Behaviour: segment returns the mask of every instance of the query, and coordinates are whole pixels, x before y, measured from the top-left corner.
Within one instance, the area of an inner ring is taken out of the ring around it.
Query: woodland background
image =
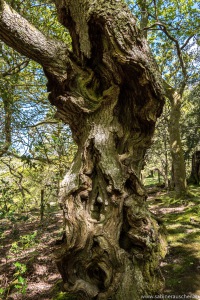
[[[71,164],[76,151],[76,145],[73,140],[69,127],[65,125],[55,117],[55,108],[49,104],[45,76],[42,69],[37,63],[22,56],[0,41],[0,128],[0,211],[1,229],[0,234],[3,239],[8,238],[5,228],[9,229],[10,239],[13,239],[11,246],[11,252],[16,254],[27,249],[35,244],[40,234],[36,231],[24,234],[20,234],[18,222],[29,222],[34,211],[36,220],[43,226],[51,225],[49,219],[52,213],[56,219],[55,215],[59,210],[57,202],[60,182]],[[166,101],[162,114],[157,123],[152,145],[145,158],[145,164],[142,172],[143,182],[147,187],[150,194],[154,193],[153,203],[156,207],[154,211],[162,215],[162,209],[172,207],[184,207],[187,203],[190,214],[182,215],[183,221],[187,219],[191,223],[192,229],[198,227],[200,214],[196,207],[199,197],[200,166],[195,179],[192,175],[192,155],[200,150],[200,85],[199,81],[200,67],[200,46],[199,31],[200,27],[199,4],[192,0],[185,0],[150,1],[146,0],[126,1],[138,19],[138,25],[146,35],[164,81]],[[51,37],[64,40],[70,44],[70,37],[66,31],[56,19],[55,6],[49,1],[30,1],[9,0],[8,3],[38,28]],[[12,290],[21,295],[26,292],[27,286],[26,274],[27,270],[26,263],[19,260],[10,268],[10,273],[2,278],[2,287],[0,291],[4,297],[9,297]],[[173,164],[179,162],[183,183],[185,174],[189,187],[182,186],[173,171]],[[176,151],[174,141],[178,143],[180,162],[175,155]],[[168,222],[176,222],[176,216],[172,214]],[[62,227],[60,223],[61,230],[57,232],[57,238],[61,237]],[[195,259],[190,266],[194,264],[199,268],[199,263]],[[175,243],[180,232],[175,232]],[[13,235],[17,234],[19,238],[15,241]],[[178,100],[173,97],[178,94]],[[175,273],[181,270],[174,269]]]

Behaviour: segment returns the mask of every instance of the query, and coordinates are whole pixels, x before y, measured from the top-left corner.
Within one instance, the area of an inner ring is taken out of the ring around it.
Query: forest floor
[[[23,216],[9,216],[9,218],[0,219],[0,300],[58,300],[71,299],[62,289],[62,280],[56,266],[53,254],[56,248],[55,241],[62,239],[62,211],[53,211],[46,213],[42,223],[38,211],[33,211]],[[166,295],[170,296],[170,299],[175,299],[175,295],[180,295],[184,299],[200,300],[200,187],[192,187],[191,191],[193,195],[183,200],[175,200],[172,194],[154,187],[148,188],[149,196],[148,201],[150,210],[159,218],[166,228],[168,235],[168,252],[161,264],[162,271],[166,282],[166,287],[160,299],[167,299]]]
[[[53,212],[46,214],[42,222],[40,220],[40,216],[38,211],[33,211],[27,215],[20,216],[18,220],[13,216],[8,219],[4,219],[0,220],[1,245],[0,248],[0,285],[3,296],[0,295],[0,300],[12,300],[35,300],[44,299],[42,300],[56,299],[60,300],[65,293],[59,292],[62,287],[62,282],[61,277],[57,269],[54,256],[55,247],[55,241],[62,239],[62,211]]]
[[[149,193],[148,201],[150,210],[159,218],[166,229],[168,245],[168,251],[164,260],[161,264],[163,275],[165,279],[165,289],[162,295],[164,299],[191,299],[193,300],[200,299],[200,187],[190,187],[190,194],[184,199],[175,199],[172,193],[164,191],[152,189],[148,189]]]

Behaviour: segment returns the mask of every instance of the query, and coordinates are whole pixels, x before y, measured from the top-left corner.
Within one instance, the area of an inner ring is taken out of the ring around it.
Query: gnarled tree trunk
[[[200,151],[195,151],[192,156],[192,163],[191,172],[189,180],[189,183],[196,184],[198,185],[200,182]]]
[[[145,201],[146,195],[139,179],[145,151],[150,143],[156,118],[160,114],[163,103],[161,95],[160,79],[156,78],[157,71],[145,41],[135,26],[135,21],[128,11],[125,5],[110,1],[102,1],[93,5],[87,1],[83,1],[81,11],[79,1],[66,1],[61,4],[57,1],[58,12],[62,23],[69,28],[73,41],[73,49],[76,56],[76,60],[67,81],[67,87],[62,97],[53,97],[53,102],[58,108],[58,115],[65,121],[70,123],[74,137],[78,145],[78,152],[73,165],[63,182],[61,190],[61,204],[65,213],[66,229],[66,241],[62,248],[61,254],[58,260],[59,269],[63,277],[66,289],[81,295],[81,299],[140,299],[141,295],[147,293],[153,293],[159,290],[161,283],[159,270],[160,244],[159,228],[148,212]]]
[[[163,101],[161,80],[146,41],[136,27],[136,21],[123,1],[105,0],[55,0],[61,24],[68,28],[72,39],[72,52],[61,45],[54,45],[39,34],[39,50],[31,46],[27,54],[22,42],[16,49],[41,63],[48,79],[49,99],[57,108],[57,116],[70,125],[75,140],[78,146],[78,151],[71,169],[66,175],[61,186],[60,201],[63,208],[65,221],[66,241],[61,247],[57,260],[58,266],[65,283],[65,288],[84,299],[93,299],[140,300],[142,295],[157,293],[162,286],[162,278],[159,268],[159,260],[165,251],[158,225],[147,209],[145,192],[139,178],[145,152],[150,145],[156,120],[162,111]],[[13,41],[5,38],[5,42],[11,45]],[[28,31],[32,35],[32,26]],[[51,50],[47,45],[52,45]]]

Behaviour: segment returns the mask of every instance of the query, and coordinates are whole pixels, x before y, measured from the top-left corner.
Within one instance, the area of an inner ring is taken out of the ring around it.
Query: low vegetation
[[[43,221],[40,220],[40,209],[36,210],[30,215],[28,214],[19,216],[13,212],[12,216],[1,217],[0,222],[0,232],[1,242],[0,255],[1,259],[0,270],[0,299],[21,300],[31,300],[38,299],[55,300],[76,299],[63,290],[61,277],[57,270],[53,257],[53,254],[62,238],[62,213],[55,204],[52,208],[46,209]],[[168,253],[165,259],[161,264],[163,275],[165,278],[165,289],[163,293],[167,295],[200,295],[200,187],[190,186],[190,197],[184,199],[175,199],[172,192],[167,192],[159,188],[148,179],[148,184],[147,189],[149,193],[148,203],[150,210],[154,213],[160,224],[164,225],[167,234],[168,246]]]
[[[200,187],[190,186],[190,196],[184,199],[175,199],[173,193],[168,193],[165,191],[158,191],[149,197],[149,206],[151,211],[156,214],[160,221],[165,226],[167,235],[168,247],[168,253],[165,259],[162,263],[162,270],[166,281],[165,294],[178,295],[192,295],[190,294],[200,295]]]

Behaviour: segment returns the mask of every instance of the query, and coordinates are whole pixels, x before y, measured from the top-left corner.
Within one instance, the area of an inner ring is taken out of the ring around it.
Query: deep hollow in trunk
[[[58,109],[57,116],[70,125],[75,140],[78,146],[78,151],[71,169],[66,175],[62,183],[60,191],[60,202],[64,212],[66,239],[57,256],[57,263],[65,284],[65,289],[84,299],[118,299],[137,300],[141,299],[141,295],[154,294],[162,287],[163,281],[159,267],[159,261],[165,251],[165,243],[161,236],[159,227],[148,210],[146,203],[146,193],[140,181],[140,174],[146,149],[150,146],[156,120],[162,111],[163,101],[161,81],[145,40],[136,27],[134,18],[125,5],[121,2],[116,3],[103,1],[99,5],[94,0],[94,5],[85,0],[81,2],[81,12],[79,0],[75,1],[57,1],[58,14],[62,23],[68,28],[72,38],[73,52],[69,54],[69,60],[66,80],[61,82],[48,71],[45,71],[49,81],[50,100]]]

